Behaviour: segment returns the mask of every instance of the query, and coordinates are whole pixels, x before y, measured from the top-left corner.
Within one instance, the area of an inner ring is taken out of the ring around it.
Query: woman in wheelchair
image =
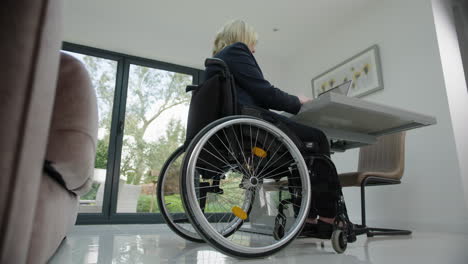
[[[171,229],[182,237],[195,242],[207,242],[227,254],[242,257],[261,257],[270,255],[284,248],[299,235],[331,240],[334,250],[340,253],[345,251],[347,243],[356,240],[353,227],[348,218],[336,169],[330,158],[330,148],[326,135],[320,130],[296,123],[285,117],[270,111],[270,109],[297,114],[308,98],[291,95],[271,85],[264,77],[254,57],[257,35],[245,22],[237,20],[226,24],[216,36],[212,58],[206,60],[205,82],[197,86],[188,86],[186,91],[192,91],[187,126],[185,144],[177,149],[168,159],[161,170],[157,186],[158,205],[162,215]],[[179,186],[174,184],[179,176]],[[177,204],[183,204],[183,211]]]
[[[280,124],[298,137],[300,141],[304,143],[310,153],[317,153],[329,157],[330,153],[329,143],[325,134],[318,129],[297,123],[285,117],[268,110],[270,109],[287,112],[293,114],[298,114],[302,104],[310,100],[308,97],[291,95],[275,87],[266,80],[254,56],[257,40],[257,33],[243,21],[235,20],[228,23],[217,33],[214,43],[213,56],[220,59],[226,63],[234,79],[238,102],[242,113],[257,116],[267,121]],[[311,170],[312,204],[304,229],[300,235],[324,238],[330,238],[333,230],[332,226],[337,212],[336,204],[339,198],[340,185],[338,176],[328,164],[322,160],[314,160]],[[217,73],[219,69],[214,65],[206,67],[205,79],[208,79]]]

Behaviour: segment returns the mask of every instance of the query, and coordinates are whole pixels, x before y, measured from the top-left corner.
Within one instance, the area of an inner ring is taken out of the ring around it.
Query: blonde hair
[[[237,19],[228,22],[220,29],[216,36],[214,43],[213,51],[213,56],[220,51],[225,47],[237,42],[241,42],[245,44],[250,47],[257,45],[258,35],[252,27],[242,20]]]

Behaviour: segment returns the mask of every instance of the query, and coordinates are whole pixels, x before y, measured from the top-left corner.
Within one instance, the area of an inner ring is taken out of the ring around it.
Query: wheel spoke
[[[231,126],[231,129],[233,133],[237,143],[238,143],[239,149],[240,153],[241,152],[244,159],[244,164],[246,164],[247,166],[248,163],[243,150],[242,146],[240,146],[240,143],[238,139],[237,134],[236,134],[233,126]],[[251,174],[247,169],[247,175],[251,176]],[[225,134],[226,137],[226,133],[223,134]],[[222,131],[224,132],[224,130]]]
[[[268,173],[261,177],[257,177],[260,179],[264,178],[272,173],[277,170],[281,168],[287,164],[293,164],[290,162],[295,160],[290,160],[286,162],[279,166],[278,166],[272,170],[268,172]],[[276,163],[278,161],[277,159]],[[286,171],[289,172],[289,170]]]

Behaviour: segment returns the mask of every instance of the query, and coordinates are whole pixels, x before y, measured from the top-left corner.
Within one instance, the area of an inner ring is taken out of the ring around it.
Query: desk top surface
[[[435,124],[436,120],[434,117],[380,104],[332,93],[328,93],[304,105],[299,115],[289,117],[297,122],[322,129],[331,139],[348,141],[348,145],[345,149],[373,143],[378,136],[389,134]]]

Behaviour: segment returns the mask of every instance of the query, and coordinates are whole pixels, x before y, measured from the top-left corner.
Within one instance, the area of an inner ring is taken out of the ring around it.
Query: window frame
[[[204,71],[199,69],[141,57],[111,51],[87,46],[68,42],[62,42],[62,50],[105,59],[117,61],[117,66],[115,90],[111,121],[110,137],[108,153],[108,161],[104,189],[102,213],[79,213],[76,224],[145,224],[164,223],[164,220],[160,213],[120,213],[116,212],[117,207],[118,189],[120,174],[120,159],[122,151],[126,105],[130,64],[168,71],[191,75],[193,84],[199,84],[202,78]]]

